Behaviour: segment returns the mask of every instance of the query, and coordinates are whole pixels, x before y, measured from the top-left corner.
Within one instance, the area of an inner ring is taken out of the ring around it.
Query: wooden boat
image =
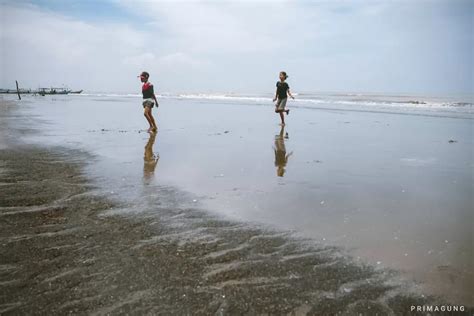
[[[50,87],[52,88],[39,88],[37,93],[44,96],[45,95],[66,95],[70,93],[72,91],[62,88],[56,88]]]
[[[37,90],[25,89],[19,89],[19,93],[22,94],[31,94],[35,95],[38,94],[43,96],[46,95],[60,95],[75,94],[79,94],[83,92],[83,90],[72,91],[72,90],[65,88],[56,88],[52,87],[50,88],[38,88]],[[16,89],[0,89],[0,94],[16,94],[18,93]]]

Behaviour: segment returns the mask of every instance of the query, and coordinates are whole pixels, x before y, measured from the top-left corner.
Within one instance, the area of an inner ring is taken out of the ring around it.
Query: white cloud
[[[29,5],[30,6],[3,6],[2,31],[1,36],[2,54],[2,86],[11,86],[12,80],[18,79],[23,85],[34,88],[38,85],[56,85],[74,83],[85,89],[123,89],[127,79],[118,81],[114,80],[113,84],[107,80],[107,74],[113,72],[118,67],[123,67],[118,61],[143,51],[147,35],[136,31],[124,24],[104,24],[96,25],[69,18]],[[119,73],[137,73],[135,69],[125,68]]]
[[[195,68],[197,68],[211,65],[210,61],[196,59],[185,53],[181,52],[177,52],[172,54],[166,55],[159,58],[157,62],[160,66],[165,67],[169,65],[173,65],[173,67],[180,66]]]
[[[332,2],[263,1],[231,2],[188,1],[184,2],[160,1],[123,1],[111,2],[143,20],[140,24],[127,20],[85,22],[81,19],[68,17],[33,5],[3,5],[0,36],[2,48],[1,66],[2,70],[1,87],[11,87],[16,78],[26,86],[67,84],[74,88],[113,91],[135,91],[137,83],[136,74],[146,69],[165,91],[212,91],[271,92],[279,70],[288,70],[294,91],[318,91],[325,90],[378,92],[445,91],[466,90],[472,82],[472,36],[469,29],[469,14],[460,0],[457,5],[449,5],[444,1],[427,1],[422,3],[377,1],[363,2],[336,1]]]
[[[185,49],[190,52],[197,53],[207,53],[213,50],[217,50],[221,53],[234,52],[232,53],[258,51],[264,48],[269,49],[275,48],[279,43],[270,36],[272,32],[265,32],[266,25],[262,25],[262,28],[254,29],[260,24],[250,23],[252,19],[258,18],[265,22],[264,16],[257,17],[252,14],[252,5],[244,3],[237,5],[226,3],[217,4],[213,2],[169,2],[123,1],[119,3],[131,10],[145,15],[149,25],[162,32],[169,49]],[[243,13],[247,14],[244,19]]]
[[[137,55],[130,56],[124,57],[122,61],[124,65],[130,66],[130,65],[135,67],[136,68],[143,68],[150,64],[154,63],[157,59],[155,55],[152,53],[147,52],[145,53],[141,53]]]

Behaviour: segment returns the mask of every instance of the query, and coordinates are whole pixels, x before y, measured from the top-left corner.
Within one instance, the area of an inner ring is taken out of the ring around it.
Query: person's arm
[[[291,93],[289,88],[287,91],[287,94],[293,99],[295,99],[293,95]]]
[[[277,99],[277,97],[278,89],[277,87],[273,101],[274,103]]]
[[[158,102],[156,96],[154,92],[154,88],[155,87],[151,86],[153,97],[154,100],[156,105],[158,106]]]

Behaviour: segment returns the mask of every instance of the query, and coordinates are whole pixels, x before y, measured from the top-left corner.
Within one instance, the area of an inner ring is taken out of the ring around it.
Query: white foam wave
[[[451,111],[469,113],[473,113],[473,103],[465,102],[432,99],[428,100],[418,100],[415,98],[387,96],[375,96],[355,94],[327,95],[302,94],[294,100],[291,100],[289,104],[295,107],[303,107],[307,108],[316,107],[320,108],[349,109],[417,110],[428,110]],[[260,105],[272,105],[273,95],[249,95],[200,93],[188,94],[178,94],[162,93],[157,95],[158,98],[167,99],[221,101],[227,103],[242,103]],[[84,93],[76,96],[110,97],[117,98],[141,98],[141,94],[133,93],[124,94],[114,93]]]
[[[336,97],[327,98],[321,97],[317,97],[307,98],[303,97],[290,101],[293,102],[302,104],[331,105],[340,105],[353,106],[357,105],[368,106],[382,106],[402,108],[436,108],[443,109],[452,107],[461,108],[472,108],[473,104],[466,102],[417,101],[415,100],[400,101],[380,100],[370,100],[366,99],[358,100],[353,100],[339,99]],[[272,97],[266,96],[243,96],[219,94],[181,94],[176,96],[167,96],[172,98],[189,99],[225,100],[228,101],[247,101],[255,103],[272,103]]]
[[[239,100],[254,102],[270,102],[273,100],[269,97],[263,97],[241,96],[231,95],[219,94],[180,94],[176,96],[175,97],[183,99],[201,99],[216,100],[220,100],[241,101]]]

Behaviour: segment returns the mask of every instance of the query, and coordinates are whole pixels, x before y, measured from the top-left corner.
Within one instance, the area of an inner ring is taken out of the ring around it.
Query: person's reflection
[[[150,135],[146,145],[145,144],[144,159],[144,166],[143,170],[144,174],[144,180],[148,183],[153,176],[159,159],[159,155],[157,154],[155,155],[153,151],[153,147],[155,142],[156,134],[157,133],[150,133]]]
[[[288,158],[294,153],[292,151],[288,154],[286,153],[285,140],[289,138],[288,133],[285,134],[284,127],[285,126],[281,126],[281,129],[279,134],[275,136],[275,144],[274,148],[275,158],[275,165],[277,168],[277,176],[282,177],[284,176],[286,166],[288,162]]]

